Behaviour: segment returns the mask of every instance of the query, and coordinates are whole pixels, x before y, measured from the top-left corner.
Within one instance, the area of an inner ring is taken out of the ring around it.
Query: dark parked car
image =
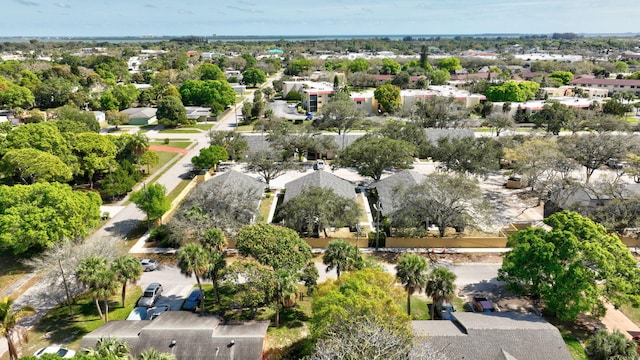
[[[203,299],[203,295],[202,297],[199,289],[194,289],[191,293],[183,305],[183,309],[186,310],[193,311],[197,309],[197,308],[201,303]]]

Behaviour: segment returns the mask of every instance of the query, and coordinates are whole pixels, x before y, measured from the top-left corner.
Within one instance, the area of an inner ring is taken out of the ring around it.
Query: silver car
[[[151,283],[145,290],[142,296],[139,300],[137,306],[146,307],[148,308],[153,306],[160,297],[163,289],[161,283]]]
[[[141,259],[140,262],[143,269],[143,271],[152,271],[156,269],[157,269],[158,265],[156,260],[150,259],[144,258],[146,259]]]

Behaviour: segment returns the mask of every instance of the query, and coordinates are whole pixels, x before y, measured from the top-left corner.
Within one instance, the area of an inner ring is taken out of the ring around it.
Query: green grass
[[[640,326],[640,308],[636,308],[628,304],[624,304],[618,309],[637,325]]]
[[[69,314],[69,310],[67,305],[61,304],[49,312],[32,330],[29,335],[31,340],[23,349],[23,354],[30,354],[34,352],[39,348],[53,344],[64,344],[68,347],[77,349],[83,336],[104,324],[104,320],[100,320],[93,299],[86,294],[82,294],[75,299],[75,303],[72,307],[74,315],[72,318]],[[124,309],[120,303],[120,293],[118,292],[110,299],[109,320],[124,320],[128,315],[135,305],[142,292],[140,287],[136,286],[128,288],[127,296]]]
[[[167,193],[167,198],[171,201],[173,201],[187,186],[191,181],[192,180],[182,180],[168,195]]]
[[[571,355],[574,360],[587,360],[587,356],[583,347],[579,340],[574,337],[570,334],[566,333],[568,334],[563,334],[563,339]]]
[[[257,221],[259,223],[266,223],[268,219],[269,213],[273,202],[276,197],[275,198],[275,193],[270,193],[271,196],[267,198],[267,197],[263,198],[259,206],[259,213]]]
[[[214,125],[214,123],[196,123],[198,124],[188,126],[187,128],[194,128],[206,131],[210,130]]]
[[[159,157],[159,161],[157,165],[151,167],[150,172],[150,174],[154,174],[163,166],[172,160],[177,156],[179,155],[178,153],[166,152],[161,151],[157,151]]]
[[[175,134],[188,133],[199,133],[202,131],[195,129],[162,129],[164,130],[159,130],[159,133]]]
[[[176,148],[185,149],[191,145],[193,143],[190,141],[178,141],[172,140],[167,144],[163,141],[154,141],[149,143],[152,145],[166,146]]]
[[[431,302],[421,296],[413,295],[411,298],[411,320],[429,320],[430,316],[427,304]],[[406,296],[404,301],[402,302],[401,306],[406,314],[407,309]]]

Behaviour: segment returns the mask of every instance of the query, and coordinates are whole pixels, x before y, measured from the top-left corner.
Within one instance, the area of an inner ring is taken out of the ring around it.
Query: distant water
[[[436,37],[443,38],[468,37],[475,38],[517,38],[522,36],[541,35],[552,35],[550,34],[521,34],[517,33],[497,34],[488,33],[486,34],[434,34],[412,35],[267,35],[261,36],[257,35],[243,36],[224,35],[212,36],[192,36],[198,38],[205,38],[210,42],[238,42],[245,41],[250,42],[267,41],[298,41],[321,40],[336,40],[369,39],[382,38],[394,41],[402,40],[408,36],[414,39],[425,38],[432,38]],[[191,36],[138,36],[116,37],[30,37],[26,36],[22,37],[0,37],[0,42],[28,42],[33,39],[43,42],[84,42],[107,43],[129,43],[156,42],[167,41],[176,38],[185,38]],[[589,37],[606,36],[626,37],[637,36],[639,33],[615,33],[606,34],[579,34],[577,35]]]
[[[442,38],[467,37],[487,37],[491,38],[502,37],[518,37],[527,35],[525,34],[490,34],[460,35],[454,34],[436,35],[433,34],[429,35],[297,35],[233,36],[228,35],[210,36],[193,36],[199,38],[205,38],[210,42],[236,42],[245,41],[250,42],[267,41],[298,41],[321,40],[336,40],[369,39],[382,38],[394,41],[402,40],[406,37],[416,38],[429,38],[438,37]],[[166,41],[176,38],[185,38],[188,36],[160,36],[156,37],[148,36],[134,37],[136,36],[126,37],[26,37],[0,37],[0,42],[28,42],[33,39],[43,42],[92,42],[99,43],[103,42],[114,43],[126,43],[157,42]]]

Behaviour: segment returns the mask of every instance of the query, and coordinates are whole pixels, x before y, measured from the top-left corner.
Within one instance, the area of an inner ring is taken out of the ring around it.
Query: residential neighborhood
[[[15,41],[0,44],[0,333],[0,359],[369,359],[637,359],[640,346],[639,286],[640,170],[640,61],[640,41],[635,37],[560,34],[512,37],[378,38],[229,41],[199,36],[95,42],[75,41]]]

